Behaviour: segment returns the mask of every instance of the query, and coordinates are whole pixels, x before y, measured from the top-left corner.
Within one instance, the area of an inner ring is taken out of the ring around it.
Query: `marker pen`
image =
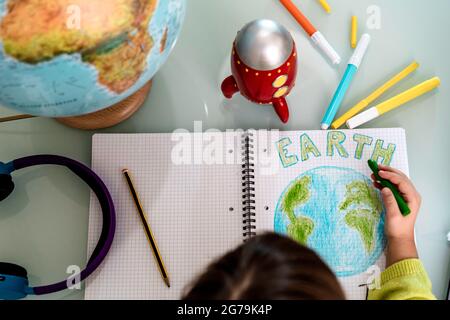
[[[349,129],[353,129],[358,127],[364,124],[377,118],[382,115],[391,111],[433,90],[440,86],[441,82],[440,78],[434,77],[384,102],[361,113],[346,121],[346,124]]]
[[[323,34],[315,28],[305,15],[299,10],[291,0],[280,0],[280,1],[296,20],[309,36],[312,41],[328,58],[334,65],[340,65],[341,59],[339,55],[327,40]]]
[[[333,121],[338,111],[348,89],[364,57],[370,42],[371,38],[369,34],[364,34],[361,38],[356,49],[349,62],[347,68],[330,104],[325,114],[320,127],[324,130],[328,129]]]

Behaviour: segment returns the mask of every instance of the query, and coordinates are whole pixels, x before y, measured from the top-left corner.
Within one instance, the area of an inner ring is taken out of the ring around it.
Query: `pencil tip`
[[[164,278],[164,282],[165,282],[168,288],[170,288],[171,287],[170,282],[168,278]]]
[[[128,172],[128,168],[127,170],[126,168],[122,170],[122,173],[124,173]]]

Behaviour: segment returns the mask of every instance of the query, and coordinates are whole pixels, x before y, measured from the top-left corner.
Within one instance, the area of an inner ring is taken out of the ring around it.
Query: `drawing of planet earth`
[[[340,277],[352,276],[364,272],[379,259],[383,252],[386,243],[384,235],[384,210],[379,191],[373,187],[369,178],[351,169],[332,167],[321,167],[306,172],[293,181],[282,194],[276,208],[274,220],[274,228],[275,232],[289,236],[298,242],[315,250],[334,271]]]
[[[185,14],[186,0],[26,0],[0,0],[0,104],[24,113],[50,117],[79,115],[94,112],[119,102],[133,94],[152,78],[167,59],[178,37]]]

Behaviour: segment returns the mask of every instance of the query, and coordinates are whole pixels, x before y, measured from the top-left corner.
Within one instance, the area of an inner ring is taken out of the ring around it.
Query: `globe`
[[[276,209],[274,219],[274,228],[275,232],[292,237],[296,241],[315,250],[340,278],[356,275],[366,271],[369,267],[375,264],[382,254],[386,243],[384,235],[384,210],[381,200],[379,191],[373,187],[369,178],[352,169],[333,167],[319,167],[303,173],[288,186],[280,196]]]
[[[126,99],[145,85],[155,74],[167,59],[178,37],[185,14],[185,0],[26,0],[0,0],[0,104],[24,113],[38,116],[61,117],[87,114],[106,108]]]

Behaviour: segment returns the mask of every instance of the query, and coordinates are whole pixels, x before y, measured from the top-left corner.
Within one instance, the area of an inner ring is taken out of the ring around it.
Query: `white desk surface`
[[[185,24],[178,43],[167,63],[155,77],[153,90],[144,107],[130,120],[115,127],[101,132],[171,132],[179,127],[193,130],[193,121],[202,120],[204,129],[253,128],[272,128],[288,130],[317,129],[346,64],[334,70],[316,50],[293,19],[276,0],[189,0]],[[432,279],[434,292],[439,299],[446,297],[449,273],[450,248],[445,237],[450,230],[450,136],[448,129],[450,118],[450,63],[449,58],[450,2],[446,0],[329,0],[334,10],[328,16],[314,0],[295,1],[334,45],[345,61],[351,54],[349,43],[350,15],[358,15],[360,22],[360,32],[368,31],[373,37],[369,52],[344,102],[342,111],[368,94],[377,86],[415,59],[421,64],[419,70],[388,93],[385,99],[435,75],[441,76],[441,89],[367,125],[366,127],[401,127],[406,128],[411,176],[423,196],[423,205],[417,225],[417,239],[420,256]],[[43,284],[65,277],[66,265],[85,265],[88,219],[89,191],[84,184],[62,169],[45,167],[38,170],[29,170],[16,175],[16,190],[12,196],[0,204],[0,260],[15,261],[31,270],[32,284]],[[229,72],[229,56],[232,42],[237,31],[246,23],[254,19],[266,17],[279,21],[292,31],[298,46],[300,63],[297,86],[289,97],[292,117],[288,125],[282,126],[271,109],[253,105],[237,95],[232,101],[224,101],[219,89],[221,82]],[[51,119],[31,119],[0,125],[0,160],[6,161],[27,155],[46,153],[61,154],[90,164],[92,133],[67,128]],[[381,30],[368,30],[365,24],[367,7],[377,5],[381,10]],[[74,299],[83,297],[83,290],[76,290],[44,297]],[[0,116],[11,115],[15,112],[0,106]]]

